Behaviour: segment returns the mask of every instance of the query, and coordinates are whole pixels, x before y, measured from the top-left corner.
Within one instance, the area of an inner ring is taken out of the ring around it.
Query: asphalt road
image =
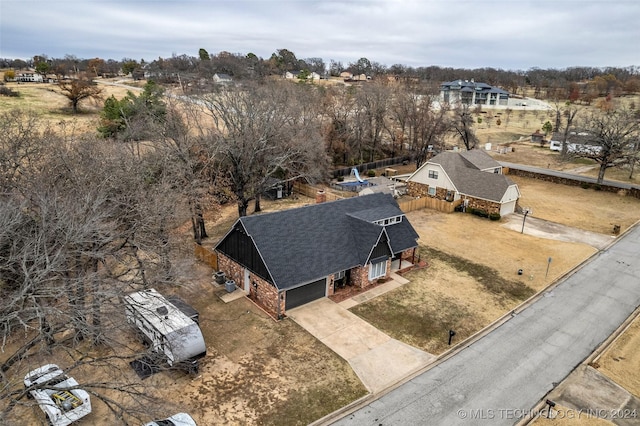
[[[640,304],[640,226],[636,226],[607,249],[598,253],[592,260],[503,324],[462,351],[333,424],[338,425],[511,425],[519,421],[552,389],[560,382],[621,324]]]

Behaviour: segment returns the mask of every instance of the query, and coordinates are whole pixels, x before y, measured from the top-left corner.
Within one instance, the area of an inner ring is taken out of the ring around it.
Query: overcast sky
[[[328,64],[330,60],[340,61],[346,66],[362,57],[386,65],[431,66],[471,68],[488,67],[516,70],[524,70],[534,67],[559,69],[573,66],[622,67],[640,64],[640,0],[253,0],[0,0],[0,57],[25,59],[42,54],[56,59],[71,55],[84,59],[96,57],[119,60],[126,58],[148,61],[179,55],[198,56],[198,49],[203,48],[213,55],[221,51],[245,54],[251,52],[267,60],[277,49],[287,48],[299,58],[321,57]]]

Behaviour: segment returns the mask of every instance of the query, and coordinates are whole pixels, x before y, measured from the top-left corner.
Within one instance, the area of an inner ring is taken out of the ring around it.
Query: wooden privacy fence
[[[197,259],[208,265],[215,270],[218,271],[218,261],[216,253],[205,247],[194,242],[194,254]]]
[[[424,197],[422,198],[405,201],[401,201],[398,203],[401,210],[405,213],[426,208],[434,209],[441,212],[450,213],[454,212],[455,208],[461,204],[464,201],[461,199],[451,202],[428,197]]]
[[[462,204],[463,200],[461,199],[451,202],[429,197],[425,197],[417,199],[398,202],[400,209],[405,213],[416,210],[428,208],[447,213],[453,213],[456,207]],[[343,198],[323,188],[318,188],[302,183],[296,182],[294,185],[294,191],[300,194],[311,198],[315,198],[319,190],[324,190],[325,201],[335,201]]]
[[[316,199],[315,198],[319,190],[324,190],[325,201],[334,201],[345,198],[333,193],[324,188],[317,188],[310,185],[298,182],[295,182],[293,188],[294,192],[296,192],[304,196]]]

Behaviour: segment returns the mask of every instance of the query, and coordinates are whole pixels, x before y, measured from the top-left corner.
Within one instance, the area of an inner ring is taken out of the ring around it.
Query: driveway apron
[[[394,384],[433,361],[435,356],[394,339],[379,330],[338,304],[326,298],[323,298],[288,311],[287,315],[314,336],[348,362],[368,390],[374,394],[379,392]]]

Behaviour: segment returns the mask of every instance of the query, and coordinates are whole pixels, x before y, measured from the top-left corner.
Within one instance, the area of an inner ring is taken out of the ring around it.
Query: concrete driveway
[[[525,220],[523,214],[511,214],[506,217],[507,222],[501,226],[521,233],[524,220],[524,234],[531,235],[542,238],[551,239],[562,241],[583,243],[602,250],[612,243],[616,238],[608,235],[591,232],[545,220],[529,216]]]
[[[393,339],[346,309],[346,308],[326,298],[323,298],[288,311],[287,315],[314,336],[348,362],[368,390],[374,394],[379,392],[400,381],[433,361],[435,356]]]

